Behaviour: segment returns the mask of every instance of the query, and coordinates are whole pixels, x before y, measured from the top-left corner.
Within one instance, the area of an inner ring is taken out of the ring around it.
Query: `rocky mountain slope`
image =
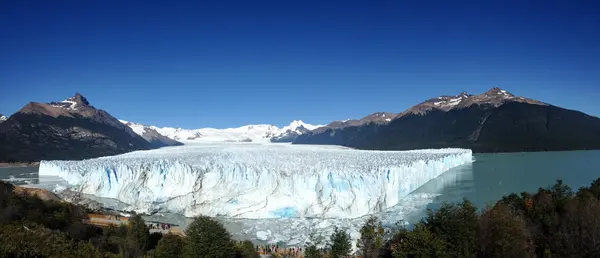
[[[468,148],[476,152],[507,152],[600,149],[600,119],[577,111],[569,110],[524,97],[518,97],[502,89],[494,88],[480,95],[471,95],[464,92],[455,96],[442,96],[425,101],[399,114],[385,114],[390,120],[372,119],[383,115],[374,114],[351,123],[333,123],[298,137],[293,143],[297,144],[332,144],[364,149],[398,150],[453,147]]]
[[[151,144],[138,135],[130,128],[120,122],[105,111],[94,107],[78,92],[75,96],[59,102],[43,103],[31,102],[0,124],[0,162],[17,162],[38,161],[44,159],[81,159],[119,154],[131,151],[152,148]]]
[[[170,146],[176,146],[183,145],[183,143],[177,141],[167,137],[159,133],[151,127],[136,123],[123,120],[118,120],[122,123],[130,127],[135,133],[139,135],[151,144],[155,148]]]

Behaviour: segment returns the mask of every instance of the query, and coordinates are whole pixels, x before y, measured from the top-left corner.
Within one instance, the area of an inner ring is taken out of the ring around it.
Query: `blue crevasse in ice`
[[[281,208],[271,212],[275,217],[284,218],[291,218],[296,217],[300,214],[299,213],[296,207],[285,207]]]
[[[388,169],[386,179],[387,177],[388,184],[390,181],[390,176],[389,178],[390,174],[390,169]]]
[[[111,169],[107,168],[105,169],[108,181],[109,187],[111,186],[111,181],[110,170]]]

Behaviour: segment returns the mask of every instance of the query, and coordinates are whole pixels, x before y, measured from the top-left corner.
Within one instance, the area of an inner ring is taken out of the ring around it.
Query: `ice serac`
[[[319,146],[278,144],[217,144],[213,145],[189,145],[146,151],[139,151],[121,155],[80,161],[41,161],[39,175],[61,177],[70,185],[88,194],[117,199],[130,205],[130,210],[147,213],[165,211],[183,214],[187,216],[206,215],[245,218],[301,217],[352,218],[380,211],[395,205],[404,197],[428,181],[454,167],[472,162],[472,151],[463,149],[417,150],[411,151],[368,151]]]

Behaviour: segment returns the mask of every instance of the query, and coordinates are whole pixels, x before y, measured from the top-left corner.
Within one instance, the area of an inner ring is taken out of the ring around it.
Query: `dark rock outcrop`
[[[400,150],[455,147],[471,149],[475,152],[508,152],[576,150],[600,149],[600,119],[583,113],[554,106],[538,101],[522,97],[517,97],[502,89],[494,88],[484,94],[474,95],[463,93],[456,96],[443,96],[425,101],[399,114],[388,123],[367,123],[356,126],[349,126],[338,128],[327,128],[299,136],[293,143],[298,144],[333,144],[362,149],[393,150]]]
[[[61,102],[43,103],[31,102],[9,118],[5,122],[0,124],[0,162],[23,162],[45,160],[73,160],[120,154],[131,151],[148,149],[152,147],[151,144],[136,134],[127,126],[123,124],[104,110],[93,108],[82,94],[78,93],[74,96]]]

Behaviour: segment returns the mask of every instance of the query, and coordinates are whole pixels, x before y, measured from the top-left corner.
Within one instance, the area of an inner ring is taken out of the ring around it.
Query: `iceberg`
[[[114,198],[128,205],[128,210],[143,213],[169,212],[191,217],[199,215],[221,216],[236,218],[355,218],[382,211],[395,205],[403,198],[430,180],[453,168],[473,161],[471,149],[441,149],[402,151],[373,151],[357,150],[334,146],[323,146],[276,144],[220,143],[216,144],[195,144],[144,151],[138,151],[119,155],[79,161],[41,161],[39,169],[40,176],[53,176],[62,178],[70,187],[84,193],[106,198]]]

